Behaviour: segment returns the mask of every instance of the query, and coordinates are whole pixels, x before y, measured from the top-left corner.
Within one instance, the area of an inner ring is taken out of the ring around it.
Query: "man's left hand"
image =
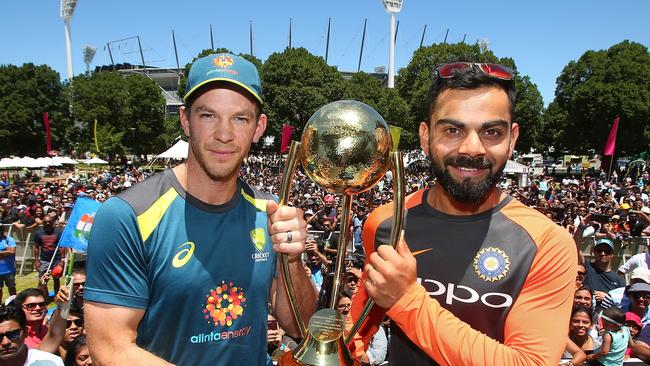
[[[369,262],[366,266],[366,278],[364,284],[367,293],[374,300],[376,304],[385,309],[390,309],[407,291],[416,281],[416,260],[412,254],[406,243],[402,238],[395,249],[388,245],[383,245],[379,246],[376,252],[371,254]]]
[[[267,203],[268,227],[269,234],[273,245],[273,249],[277,252],[292,255],[296,255],[302,253],[305,249],[305,242],[307,235],[307,227],[302,210],[298,208],[289,206],[280,206],[275,202],[270,199]]]

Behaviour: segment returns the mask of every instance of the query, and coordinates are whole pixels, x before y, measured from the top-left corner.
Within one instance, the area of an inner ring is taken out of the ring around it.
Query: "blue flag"
[[[69,247],[77,251],[85,252],[87,251],[88,241],[94,218],[97,211],[101,204],[89,197],[83,196],[78,198],[60,239],[60,247]]]

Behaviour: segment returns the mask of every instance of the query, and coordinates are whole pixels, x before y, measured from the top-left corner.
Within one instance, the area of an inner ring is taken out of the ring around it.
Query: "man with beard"
[[[419,129],[421,147],[431,162],[431,172],[437,183],[407,197],[404,233],[396,249],[387,246],[392,219],[392,205],[381,206],[370,215],[364,227],[363,242],[368,254],[362,284],[353,301],[352,318],[357,319],[368,296],[377,304],[351,345],[353,354],[359,358],[386,313],[392,320],[389,359],[390,365],[557,365],[566,344],[566,325],[569,321],[576,274],[577,255],[570,234],[541,214],[500,191],[496,185],[517,141],[519,126],[513,120],[515,90],[513,71],[502,65],[458,62],[437,67],[428,98],[428,121],[421,123]]]
[[[185,104],[179,111],[182,129],[190,141],[187,161],[150,178],[103,203],[95,217],[88,245],[87,267],[88,275],[84,291],[85,328],[93,361],[99,364],[124,365],[270,365],[271,361],[266,352],[267,318],[269,302],[279,323],[289,336],[299,336],[300,331],[291,312],[276,253],[288,254],[289,268],[303,317],[308,320],[315,306],[315,292],[299,258],[305,249],[306,225],[301,209],[287,206],[279,207],[272,195],[254,189],[240,177],[241,166],[252,145],[262,137],[267,124],[267,117],[263,112],[261,79],[254,64],[236,55],[220,53],[201,57],[192,64],[187,78]]]

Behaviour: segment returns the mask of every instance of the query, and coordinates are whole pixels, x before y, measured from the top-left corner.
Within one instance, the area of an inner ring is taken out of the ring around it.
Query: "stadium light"
[[[400,12],[403,4],[403,0],[382,0],[385,10],[389,13],[390,17],[390,26],[389,49],[389,59],[388,82],[388,88],[394,88],[394,57],[395,35],[395,14]]]
[[[72,58],[71,44],[70,27],[70,22],[75,8],[78,0],[61,0],[60,5],[60,15],[64,21],[66,41],[67,70],[68,78],[70,81],[73,77]]]
[[[88,75],[90,72],[90,65],[96,53],[96,48],[90,45],[86,45],[83,50],[84,60],[85,65],[86,63],[86,74]]]

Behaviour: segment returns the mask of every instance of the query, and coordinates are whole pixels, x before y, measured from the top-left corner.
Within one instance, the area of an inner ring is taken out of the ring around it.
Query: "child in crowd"
[[[642,329],[642,325],[640,317],[636,314],[632,312],[628,312],[624,315],[626,315],[626,319],[625,323],[628,328],[630,332],[631,339],[634,341]],[[625,355],[625,360],[632,356],[632,348],[631,346],[627,348]]]
[[[626,316],[624,312],[618,308],[614,307],[610,307],[602,312],[600,316],[601,327],[605,332],[603,335],[603,343],[593,354],[586,356],[590,366],[623,366],[626,349],[633,346],[633,341],[630,335],[629,329],[625,326]]]

